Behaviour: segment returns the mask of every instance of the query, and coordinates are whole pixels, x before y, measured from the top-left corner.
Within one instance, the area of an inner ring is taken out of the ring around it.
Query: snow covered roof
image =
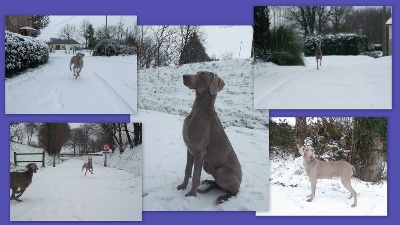
[[[392,18],[389,18],[386,23],[388,25],[392,25]]]
[[[50,37],[50,41],[46,43],[49,44],[81,44],[79,43],[75,40],[74,39],[70,39],[69,42],[67,39],[51,38]]]
[[[31,27],[25,26],[18,29],[27,30],[37,30]]]

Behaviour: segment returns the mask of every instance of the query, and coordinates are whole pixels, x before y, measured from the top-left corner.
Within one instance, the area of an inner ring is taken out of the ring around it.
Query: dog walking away
[[[19,198],[25,191],[30,185],[32,182],[33,173],[35,173],[38,169],[37,165],[34,163],[28,163],[30,164],[26,165],[27,171],[23,172],[10,172],[10,188],[12,191],[11,198],[10,196],[10,201],[14,199],[15,200],[19,202],[23,202]],[[15,194],[19,194],[16,197]]]
[[[322,53],[321,46],[321,42],[317,42],[319,43],[316,43],[316,48],[315,52],[317,65],[317,69],[319,69],[318,64],[318,58],[320,61],[320,65],[321,67],[322,59]]]
[[[214,104],[218,92],[221,91],[225,84],[223,80],[213,73],[203,71],[193,75],[183,75],[183,82],[185,86],[196,91],[196,97],[191,111],[185,119],[183,126],[183,138],[187,148],[187,159],[184,179],[182,183],[176,187],[179,191],[187,188],[189,178],[192,177],[192,185],[190,191],[184,196],[196,196],[196,192],[201,193],[206,193],[214,189],[222,189],[228,193],[217,198],[217,203],[220,204],[226,201],[231,197],[238,193],[242,179],[242,174],[241,165],[225,132],[220,120],[214,109]],[[214,180],[204,180],[201,184],[208,184],[207,188],[203,190],[198,190],[202,168],[207,173],[213,176]],[[193,170],[193,178],[192,175],[192,168]]]
[[[87,163],[85,162],[82,167],[82,171],[81,169],[82,172],[85,168],[86,169],[85,173],[85,177],[87,172],[88,171],[92,173],[90,174],[93,174],[93,170],[92,157],[88,157],[88,161]]]
[[[319,160],[315,158],[314,151],[313,147],[309,146],[303,146],[299,148],[299,153],[303,156],[304,164],[307,174],[311,182],[311,194],[309,197],[308,202],[311,202],[315,196],[316,185],[317,183],[317,179],[327,179],[335,177],[340,177],[342,185],[351,193],[349,200],[354,196],[354,203],[350,206],[355,207],[357,206],[357,194],[354,190],[351,185],[351,176],[355,173],[355,169],[352,165],[347,162],[343,161],[336,161],[324,162]]]
[[[83,60],[84,54],[80,53],[77,53],[76,55],[71,58],[70,63],[70,71],[74,70],[73,71],[75,77],[76,79],[79,75],[80,77],[80,73],[83,67]],[[71,66],[73,65],[73,67],[71,70]]]

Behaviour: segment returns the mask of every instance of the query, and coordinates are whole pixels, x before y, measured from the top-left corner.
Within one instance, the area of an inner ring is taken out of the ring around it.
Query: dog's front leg
[[[192,182],[192,186],[190,191],[185,195],[186,197],[191,196],[196,196],[198,186],[200,185],[200,177],[205,154],[205,149],[196,149],[198,150],[194,150],[194,168]]]
[[[177,186],[177,189],[180,190],[185,190],[187,186],[189,178],[191,177],[193,165],[194,163],[194,157],[187,149],[187,161],[185,170],[185,174],[183,183]]]
[[[311,194],[307,200],[309,202],[313,201],[314,196],[315,198],[315,194],[317,179],[311,179]]]

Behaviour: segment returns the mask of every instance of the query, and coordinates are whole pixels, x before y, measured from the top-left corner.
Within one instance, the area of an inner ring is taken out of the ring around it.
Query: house
[[[391,18],[387,20],[386,25],[388,30],[388,34],[387,53],[388,55],[392,55],[392,18]]]
[[[73,39],[68,39],[50,38],[50,41],[48,42],[47,43],[50,49],[57,50],[64,50],[69,52],[70,49],[79,48],[81,45],[77,41]]]
[[[11,32],[20,34],[26,36],[34,36],[35,31],[34,26],[34,20],[33,16],[6,16],[6,30]]]

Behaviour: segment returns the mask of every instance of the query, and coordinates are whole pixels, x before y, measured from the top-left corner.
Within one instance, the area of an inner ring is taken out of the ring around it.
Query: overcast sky
[[[214,53],[219,59],[223,52],[232,52],[234,58],[249,58],[251,52],[252,30],[252,26],[204,26],[206,41],[206,50],[210,58]],[[76,16],[71,15],[67,16],[50,16],[50,24],[44,29],[39,37],[41,39],[47,41],[51,38],[58,38],[58,34],[61,28],[67,23],[74,24],[79,28],[79,27],[85,17],[93,24],[94,28],[98,28],[105,25],[106,16]],[[137,16],[107,16],[107,21],[108,25],[116,25],[122,17],[125,26],[132,26],[137,24]],[[81,39],[76,41],[82,41]]]
[[[60,30],[66,23],[74,24],[78,29],[81,24],[84,18],[88,19],[93,25],[95,29],[104,26],[106,23],[106,16],[76,16],[71,15],[67,16],[50,16],[50,24],[44,29],[39,37],[41,39],[47,41],[51,38],[58,38],[58,34]],[[122,17],[124,23],[126,27],[133,26],[137,24],[137,16],[107,16],[107,25],[116,25]]]
[[[219,58],[223,52],[229,51],[234,53],[234,58],[249,58],[251,54],[251,46],[253,30],[252,31],[252,26],[204,26],[204,30],[206,31],[206,51],[210,57],[214,54]]]

